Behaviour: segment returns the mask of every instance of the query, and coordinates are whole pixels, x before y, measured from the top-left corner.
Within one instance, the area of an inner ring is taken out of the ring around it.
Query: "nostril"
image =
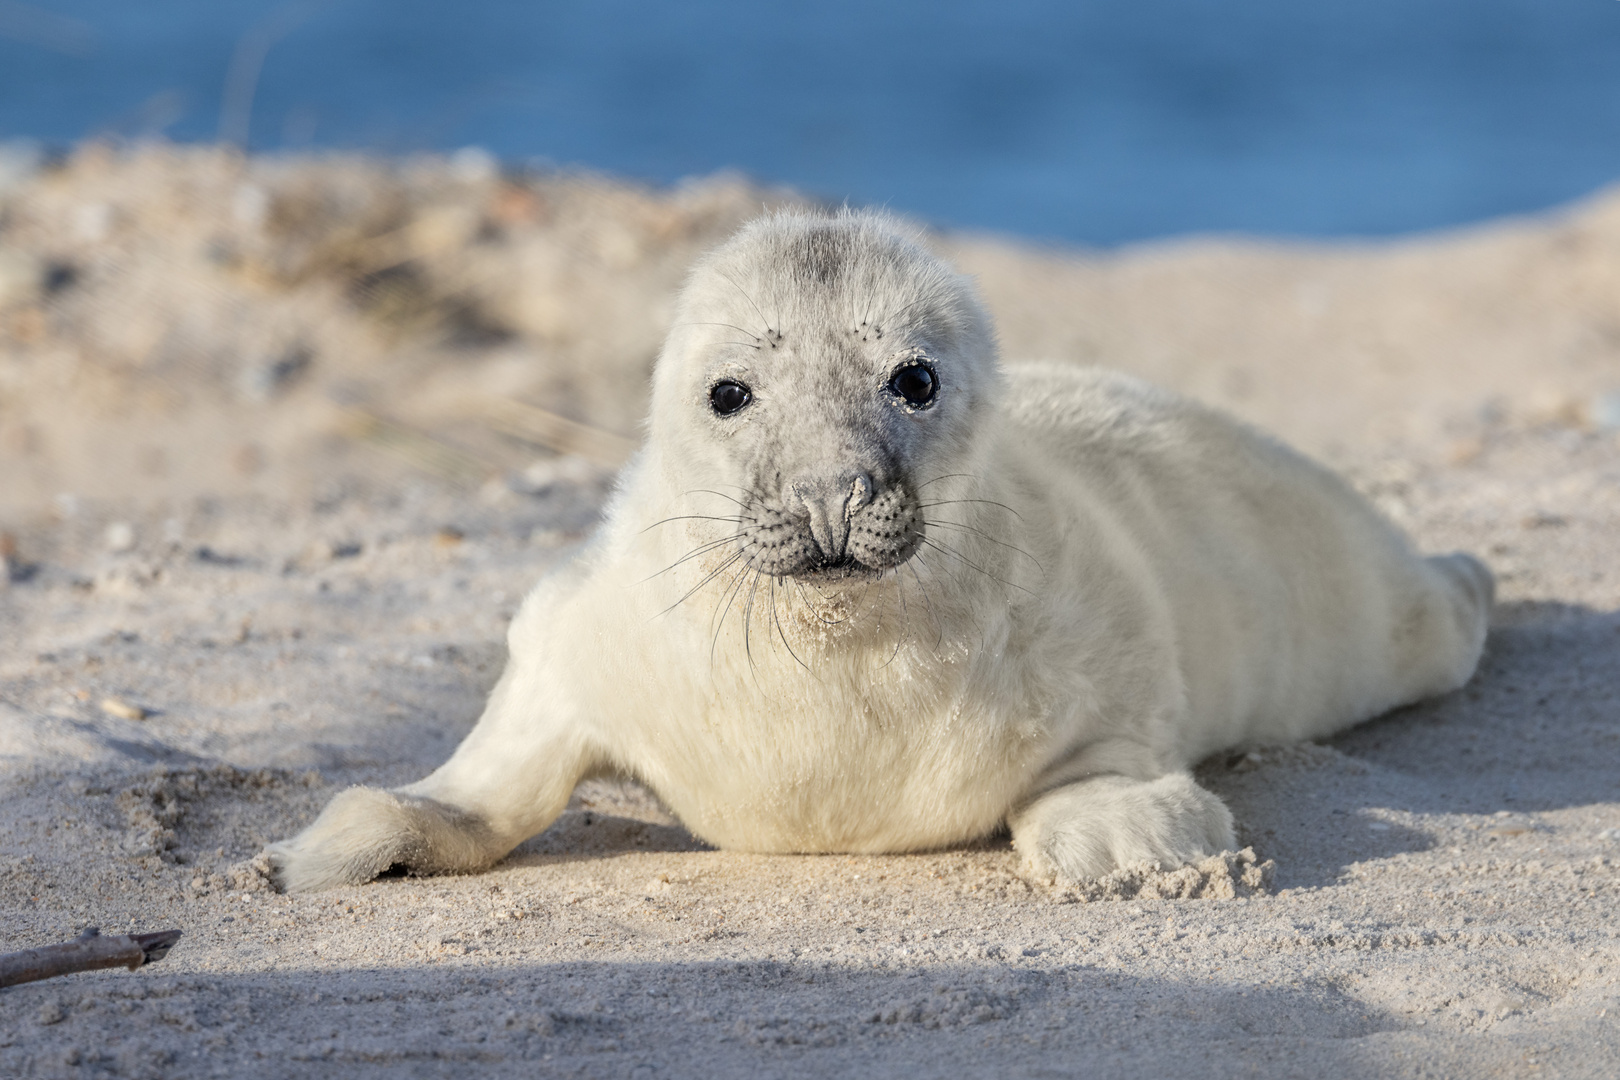
[[[787,497],[784,501],[785,509],[791,514],[809,515],[818,500],[818,494],[815,483],[801,480],[790,485],[787,490]]]
[[[875,497],[875,486],[870,475],[862,471],[829,471],[802,476],[788,486],[786,503],[803,514],[812,537],[826,562],[832,563],[844,559],[853,517],[860,511],[872,503]]]
[[[851,517],[870,504],[874,497],[874,486],[870,476],[864,473],[858,473],[852,479],[845,505],[845,518]]]

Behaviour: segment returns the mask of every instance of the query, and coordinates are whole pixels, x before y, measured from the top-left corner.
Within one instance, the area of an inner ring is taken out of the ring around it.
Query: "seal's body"
[[[1220,748],[1317,737],[1465,682],[1482,648],[1493,583],[1485,566],[1465,555],[1425,558],[1340,479],[1230,419],[1117,374],[1053,364],[998,366],[988,323],[967,285],[879,216],[847,213],[832,217],[786,214],[759,220],[696,268],[656,372],[648,443],[626,474],[593,547],[530,594],[509,630],[510,660],[479,724],[443,768],[400,791],[348,790],[304,833],[269,850],[282,887],[304,890],[368,879],[395,863],[430,872],[485,867],[558,816],[579,779],[604,772],[632,775],[651,787],[694,833],[721,846],[761,851],[907,851],[960,843],[1008,825],[1030,873],[1077,880],[1145,859],[1175,866],[1233,845],[1230,813],[1185,770]]]

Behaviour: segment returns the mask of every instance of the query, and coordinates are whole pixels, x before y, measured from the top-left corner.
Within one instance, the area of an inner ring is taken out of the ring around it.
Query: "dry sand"
[[[405,782],[437,764],[470,725],[502,662],[502,627],[524,589],[590,529],[622,437],[633,437],[668,300],[689,258],[777,194],[722,177],[663,194],[587,177],[501,178],[483,159],[248,161],[218,152],[89,147],[0,189],[0,642],[0,951],[65,939],[84,927],[185,930],[169,958],[140,972],[92,973],[0,991],[0,1076],[1342,1076],[1610,1076],[1620,1051],[1620,197],[1552,217],[1397,243],[1326,247],[1209,240],[1102,254],[1034,250],[989,238],[942,238],[942,246],[982,280],[1010,354],[1104,362],[1194,393],[1282,433],[1346,471],[1429,548],[1478,551],[1499,570],[1504,600],[1480,675],[1461,693],[1375,721],[1325,745],[1261,749],[1204,763],[1202,779],[1227,799],[1253,852],[1180,873],[1123,875],[1090,889],[1049,890],[1022,882],[1004,839],[957,851],[897,857],[765,857],[707,850],[637,789],[587,785],[559,823],[486,875],[396,879],[315,896],[274,895],[253,861],[263,843],[294,831],[344,784]]]

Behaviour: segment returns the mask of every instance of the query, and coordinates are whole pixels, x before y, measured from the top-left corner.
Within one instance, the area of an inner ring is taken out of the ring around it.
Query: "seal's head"
[[[676,320],[655,372],[651,432],[661,465],[678,492],[711,491],[733,500],[741,558],[764,574],[828,580],[869,577],[904,563],[924,540],[919,492],[934,480],[971,470],[980,427],[999,374],[991,326],[969,284],[888,216],[847,210],[833,215],[785,210],[756,220],[696,266],[679,302]]]

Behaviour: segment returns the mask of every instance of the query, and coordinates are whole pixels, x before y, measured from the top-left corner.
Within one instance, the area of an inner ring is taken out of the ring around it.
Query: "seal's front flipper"
[[[1043,881],[1072,882],[1098,878],[1118,868],[1142,862],[1157,863],[1169,870],[1236,847],[1231,814],[1217,796],[1199,787],[1187,773],[1172,773],[1147,782],[1114,775],[1090,777],[1046,792],[1012,814],[1008,822],[1026,874]]]
[[[486,822],[475,815],[427,798],[357,786],[339,794],[309,827],[292,839],[271,845],[266,851],[274,884],[283,892],[306,892],[366,882],[397,865],[425,873],[470,871],[483,868],[506,852]]]
[[[396,865],[421,873],[460,873],[484,869],[556,820],[582,776],[599,768],[603,759],[574,716],[559,706],[540,670],[515,651],[479,722],[446,763],[421,781],[393,791],[356,787],[339,794],[302,834],[267,848],[273,882],[284,892],[312,891],[368,881]]]

